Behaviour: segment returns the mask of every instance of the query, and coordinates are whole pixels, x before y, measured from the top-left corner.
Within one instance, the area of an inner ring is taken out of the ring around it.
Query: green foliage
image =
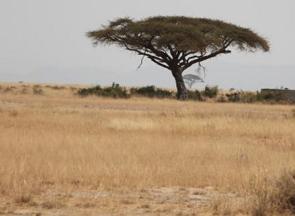
[[[157,88],[154,86],[145,86],[147,87],[136,88],[132,88],[131,90],[131,94],[134,95],[138,95],[148,97],[154,98],[152,97],[163,98],[171,98],[173,97],[173,93],[170,91]]]
[[[100,42],[110,44],[116,44],[125,47],[126,44],[130,45],[132,48],[143,49],[152,41],[154,46],[161,49],[166,49],[170,46],[175,47],[176,50],[194,51],[195,52],[214,50],[223,46],[225,41],[231,42],[231,45],[243,50],[261,49],[265,51],[269,51],[269,45],[267,41],[248,28],[244,28],[228,23],[222,21],[203,18],[198,18],[178,16],[158,16],[145,19],[139,21],[135,21],[129,18],[120,18],[109,23],[109,25],[103,27],[103,29],[89,32],[87,35],[94,40],[95,43]]]
[[[210,98],[214,98],[218,95],[218,91],[219,91],[217,86],[213,86],[213,87],[206,86],[204,91],[202,92],[204,96]]]
[[[89,88],[83,88],[78,90],[77,94],[81,96],[97,95],[100,95],[102,90],[102,89],[98,84],[97,86]]]
[[[100,85],[90,88],[84,88],[77,91],[78,95],[82,96],[86,96],[93,95],[105,97],[120,98],[129,98],[129,96],[130,96],[125,88],[120,87],[120,85],[115,83],[113,83],[111,87],[107,87],[103,88],[99,86]]]
[[[117,84],[113,83],[111,87],[107,87],[103,89],[105,91],[102,91],[102,95],[100,96],[112,96],[114,98],[127,98],[129,97],[128,93],[126,89],[119,86],[119,84]]]

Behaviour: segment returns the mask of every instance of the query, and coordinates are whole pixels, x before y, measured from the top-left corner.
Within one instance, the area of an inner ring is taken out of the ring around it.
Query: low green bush
[[[188,93],[188,98],[189,100],[193,100],[202,101],[203,99],[201,94],[198,90],[194,90],[194,91],[189,90]]]
[[[173,97],[173,93],[170,91],[158,88],[152,85],[153,86],[149,86],[137,88],[131,88],[130,92],[131,92],[132,95],[136,95],[141,96],[155,98],[153,97],[160,98],[169,98]]]
[[[77,94],[81,96],[97,95],[100,95],[100,93],[102,90],[102,89],[98,84],[97,86],[89,88],[83,88],[78,90]]]
[[[129,96],[129,95],[126,89],[119,86],[121,85],[117,84],[113,83],[114,84],[110,87],[108,87],[104,88],[101,95],[106,97],[121,98],[128,98]]]
[[[213,87],[206,86],[204,91],[201,93],[206,97],[211,98],[215,98],[218,94],[219,90],[217,86],[213,86]]]
[[[77,94],[81,96],[86,96],[93,95],[105,97],[122,98],[129,98],[130,96],[127,90],[119,85],[120,84],[113,83],[111,87],[107,87],[103,88],[98,85],[94,87],[90,88],[85,88],[78,90]]]

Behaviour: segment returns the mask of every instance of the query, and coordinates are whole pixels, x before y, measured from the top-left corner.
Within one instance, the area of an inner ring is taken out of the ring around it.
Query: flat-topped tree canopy
[[[118,45],[128,50],[133,51],[140,55],[147,57],[155,63],[170,70],[175,78],[178,92],[178,99],[186,99],[187,93],[182,77],[183,71],[195,64],[216,56],[220,54],[226,54],[231,52],[230,48],[234,48],[252,52],[257,50],[261,50],[266,52],[270,49],[268,41],[251,30],[247,28],[243,28],[236,25],[217,20],[179,16],[156,16],[137,21],[127,18],[120,18],[110,22],[108,25],[104,26],[99,30],[86,33],[95,43],[114,44]]]

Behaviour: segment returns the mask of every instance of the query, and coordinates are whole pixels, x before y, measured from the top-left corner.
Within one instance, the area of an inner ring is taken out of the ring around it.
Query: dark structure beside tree
[[[222,54],[227,54],[231,53],[230,48],[236,48],[240,50],[253,52],[259,49],[268,52],[270,48],[267,40],[257,34],[248,28],[244,28],[228,23],[222,21],[203,18],[196,18],[177,16],[157,16],[138,21],[135,21],[129,18],[120,18],[111,22],[99,30],[89,32],[87,36],[91,38],[95,44],[101,43],[106,44],[114,44],[136,53],[144,58],[145,56],[158,65],[170,70],[176,82],[177,92],[177,98],[183,100],[188,99],[188,93],[182,75],[185,70],[196,64],[200,64],[204,61]]]
[[[262,89],[261,91],[261,95],[262,95],[264,99],[274,100],[279,101],[285,101],[291,103],[295,103],[295,90],[283,89]]]

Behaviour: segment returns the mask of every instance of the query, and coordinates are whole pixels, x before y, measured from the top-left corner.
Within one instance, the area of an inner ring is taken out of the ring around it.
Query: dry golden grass
[[[283,170],[295,169],[295,129],[294,106],[277,105],[182,102],[174,100],[133,99],[119,100],[96,98],[78,98],[68,86],[64,89],[57,89],[41,86],[43,93],[34,95],[31,91],[32,86],[27,86],[27,91],[22,92],[23,85],[19,84],[15,89],[4,92],[5,84],[0,92],[0,193],[8,195],[39,193],[50,186],[62,190],[74,188],[130,188],[169,187],[175,186],[186,187],[198,187],[213,186],[219,190],[245,193],[250,190],[253,179],[276,178]]]

